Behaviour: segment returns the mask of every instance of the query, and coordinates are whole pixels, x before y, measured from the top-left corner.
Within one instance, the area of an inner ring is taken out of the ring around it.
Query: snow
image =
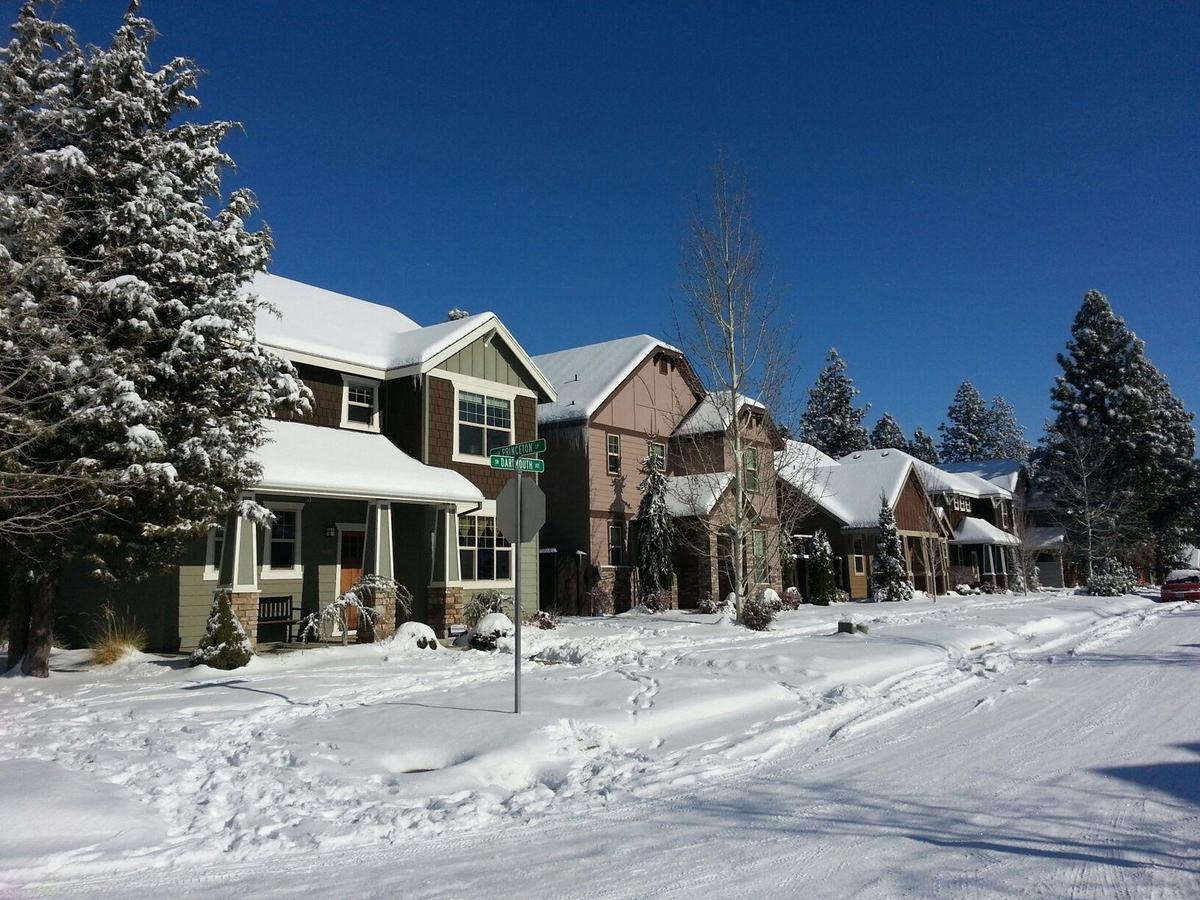
[[[972,462],[942,463],[939,468],[952,474],[969,474],[990,482],[1010,493],[1016,492],[1020,474],[1026,464],[1020,460],[998,459]]]
[[[950,544],[985,544],[1014,546],[1020,543],[1017,537],[998,528],[985,520],[974,517],[964,517],[955,530],[954,537],[950,540]]]
[[[884,450],[848,456],[839,463],[805,470],[784,465],[779,474],[800,490],[817,495],[811,498],[848,528],[875,528],[878,523],[882,495],[894,506],[915,460],[901,451]]]
[[[708,393],[680,423],[674,431],[674,435],[685,436],[725,431],[731,421],[730,413],[734,405],[730,398],[731,391],[717,391]],[[746,407],[765,411],[765,406],[761,403],[738,393],[736,397],[736,407],[738,414]]]
[[[916,465],[923,484],[930,494],[952,492],[975,498],[998,497],[1008,499],[1012,496],[1007,490],[977,475],[967,472],[950,472],[946,468],[933,466],[899,450],[867,450],[846,455],[839,460],[842,465],[866,463],[880,459],[885,456],[896,455],[907,457]]]
[[[1181,561],[1185,563],[1185,568],[1200,569],[1200,548],[1189,545],[1185,545],[1182,550]]]
[[[1062,550],[1066,541],[1065,531],[1062,527],[1049,526],[1028,526],[1025,531],[1025,540],[1030,548],[1041,550]]]
[[[421,502],[481,502],[482,493],[462,475],[449,469],[427,466],[408,456],[383,435],[290,422],[272,420],[264,423],[264,429],[270,442],[253,453],[253,458],[262,465],[263,474],[257,486],[259,490],[295,494]]]
[[[336,879],[340,896],[596,896],[711,896],[733,861],[743,896],[1068,895],[1076,881],[1090,894],[1188,896],[1197,886],[1195,752],[1181,752],[1200,707],[1191,682],[1200,642],[1200,609],[1137,597],[1096,598],[1059,594],[923,599],[887,608],[850,604],[782,611],[770,632],[758,633],[686,612],[564,620],[555,631],[525,630],[524,715],[511,715],[511,640],[497,652],[389,653],[386,646],[331,647],[258,657],[238,672],[218,673],[159,657],[119,670],[78,670],[78,652],[57,653],[51,680],[0,679],[0,791],[19,807],[20,840],[0,839],[0,890],[55,895],[227,896],[232,878],[241,892],[291,896],[323,877]],[[848,616],[870,627],[866,635],[835,635],[836,622]],[[495,879],[500,860],[520,858],[520,879]],[[27,801],[27,784],[47,787]]]
[[[556,402],[539,405],[538,420],[540,424],[557,423],[589,419],[618,387],[633,373],[652,352],[661,348],[677,354],[677,349],[653,336],[642,334],[536,356],[532,359],[554,387],[557,394]]]
[[[670,515],[677,518],[709,515],[732,481],[734,474],[727,472],[667,477],[666,503]]]

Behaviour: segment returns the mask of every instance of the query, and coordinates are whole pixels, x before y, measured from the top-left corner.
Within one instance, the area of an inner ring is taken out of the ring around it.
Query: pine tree
[[[915,430],[907,451],[916,458],[935,466],[940,464],[941,458],[933,439],[924,429],[918,426]]]
[[[206,665],[216,669],[229,670],[245,666],[254,654],[245,630],[233,611],[230,593],[224,590],[215,591],[205,632],[189,659],[192,665]]]
[[[827,363],[808,393],[809,400],[800,422],[803,440],[836,459],[850,453],[868,449],[870,445],[869,435],[862,423],[870,406],[859,409],[852,404],[859,392],[846,372],[846,365],[835,348],[830,348]]]
[[[939,426],[941,437],[940,455],[945,462],[968,462],[988,459],[991,416],[978,390],[968,381],[964,381],[959,387],[947,412],[947,422]]]
[[[673,582],[674,521],[670,513],[667,502],[668,483],[662,455],[649,454],[641,463],[643,478],[639,486],[642,495],[637,516],[637,562],[641,598],[650,597],[662,590],[669,590]]]
[[[885,412],[876,423],[871,433],[871,446],[876,449],[893,449],[910,452],[909,444],[903,431],[895,419],[890,413]]]
[[[910,600],[913,595],[913,587],[908,580],[906,560],[894,513],[886,499],[882,496],[878,524],[879,534],[873,559],[873,580],[876,600],[889,601]]]
[[[47,239],[35,247],[0,225],[6,278],[50,259],[53,277],[31,279],[15,294],[6,293],[0,340],[16,359],[39,360],[41,325],[57,334],[51,366],[37,367],[9,400],[20,404],[27,426],[20,452],[22,469],[49,479],[75,476],[83,486],[80,497],[21,496],[0,485],[3,519],[53,517],[70,522],[74,540],[61,530],[3,537],[16,559],[14,593],[28,597],[29,609],[9,622],[28,674],[46,675],[57,580],[66,557],[82,556],[101,580],[134,577],[170,561],[232,507],[261,474],[249,454],[263,442],[262,420],[277,411],[304,409],[309,397],[291,366],[255,343],[256,299],[243,291],[252,274],[265,268],[271,245],[268,231],[248,231],[245,222],[255,211],[254,197],[244,189],[222,196],[220,175],[233,161],[219,146],[236,123],[171,122],[196,106],[197,67],[182,58],[152,70],[148,56],[155,31],[133,3],[108,47],[76,48],[70,29],[38,20],[33,3],[24,6],[0,67],[0,120],[37,120],[43,103],[59,114],[41,116],[36,132],[4,133],[4,197],[31,201],[52,224]],[[23,83],[24,73],[38,57],[51,62],[35,84]],[[47,427],[66,413],[71,427]],[[264,518],[266,511],[251,504],[245,512]]]
[[[837,591],[835,576],[835,560],[832,548],[824,530],[818,529],[811,540],[811,547],[809,563],[810,569],[810,602],[817,605],[828,605],[836,599]]]
[[[1027,460],[1031,450],[1025,438],[1024,430],[1017,421],[1015,411],[1011,404],[1001,395],[997,395],[992,399],[989,411],[990,428],[986,436],[984,451],[990,459]]]

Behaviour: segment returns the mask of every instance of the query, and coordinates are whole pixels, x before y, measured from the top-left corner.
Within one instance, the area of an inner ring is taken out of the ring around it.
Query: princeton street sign
[[[490,457],[490,467],[494,469],[536,473],[542,473],[546,470],[544,460],[531,458],[521,458],[510,456],[504,456],[494,452]]]
[[[521,457],[544,452],[547,445],[545,439],[535,439],[535,440],[499,447],[491,451],[492,457]],[[538,469],[529,471],[542,471]]]

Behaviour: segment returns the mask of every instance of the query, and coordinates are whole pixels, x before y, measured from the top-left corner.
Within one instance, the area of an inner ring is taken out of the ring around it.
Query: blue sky
[[[838,346],[875,415],[889,409],[905,427],[938,425],[960,379],[1011,398],[1033,437],[1046,413],[1055,360],[1083,291],[1101,288],[1135,328],[1190,409],[1200,409],[1200,112],[1200,7],[1194,4],[892,4],[674,3],[432,3],[145,0],[144,9],[162,31],[159,56],[190,55],[210,72],[199,92],[205,116],[241,120],[246,130],[228,144],[240,167],[230,183],[254,187],[277,240],[274,272],[393,305],[423,323],[440,322],[449,307],[496,311],[533,354],[640,332],[673,337],[671,311],[687,214],[719,146],[729,147],[750,173],[767,262],[795,319],[795,376],[801,389],[814,379],[829,346]],[[61,15],[93,40],[112,30],[125,2],[65,0]]]

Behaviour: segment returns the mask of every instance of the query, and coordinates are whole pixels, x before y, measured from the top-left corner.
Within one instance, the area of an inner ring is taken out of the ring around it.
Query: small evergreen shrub
[[[590,615],[595,616],[612,616],[616,610],[611,593],[598,583],[585,594],[584,601]]]
[[[1136,589],[1137,583],[1133,570],[1113,557],[1104,557],[1093,565],[1092,574],[1087,586],[1089,594],[1095,596],[1120,596],[1131,593]]]
[[[776,608],[770,599],[764,596],[766,592],[764,591],[747,598],[742,603],[742,622],[747,628],[757,631],[765,631],[772,623],[776,614]]]
[[[674,608],[674,600],[671,591],[667,590],[660,590],[650,594],[642,598],[642,606],[648,611],[652,613],[660,613],[668,611]]]
[[[851,599],[850,594],[846,591],[842,589],[834,589],[834,602],[843,603],[848,603]]]
[[[90,644],[92,651],[92,664],[102,666],[111,665],[130,653],[144,651],[149,643],[149,636],[147,631],[136,623],[135,619],[128,611],[123,615],[116,613],[108,603],[102,607]]]
[[[774,611],[777,613],[783,609],[783,601],[779,594],[772,588],[768,587],[760,590],[759,595],[766,603],[770,604]]]
[[[782,600],[782,608],[788,610],[795,610],[799,609],[803,602],[803,598],[796,587],[790,587],[785,590]]]
[[[982,582],[980,588],[983,594],[990,595],[996,594],[1001,592],[1001,589],[993,582]]]
[[[465,623],[469,628],[473,628],[485,617],[494,613],[501,613],[510,618],[513,613],[513,603],[511,597],[496,589],[490,589],[477,592],[464,604],[464,617]]]
[[[557,615],[551,612],[544,610],[537,610],[530,619],[531,624],[541,630],[551,630],[557,628],[559,620]]]
[[[190,658],[192,665],[204,665],[223,670],[231,670],[247,665],[253,655],[253,650],[245,630],[233,611],[230,593],[224,590],[215,592],[205,633]]]
[[[484,651],[495,651],[498,639],[514,634],[514,625],[507,615],[497,612],[493,612],[482,617],[470,632],[469,645],[474,649]]]
[[[704,614],[715,614],[723,612],[726,608],[726,606],[714,599],[710,593],[706,592],[700,596],[697,602],[697,611]]]

